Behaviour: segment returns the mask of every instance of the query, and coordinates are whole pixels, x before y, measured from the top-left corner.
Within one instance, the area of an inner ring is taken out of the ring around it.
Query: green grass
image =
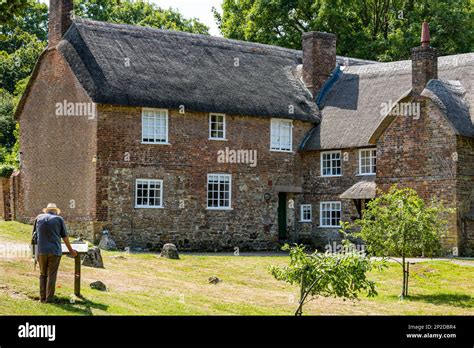
[[[82,298],[70,303],[73,290],[73,259],[62,257],[57,286],[58,304],[40,304],[37,299],[39,270],[34,270],[31,258],[0,258],[0,315],[223,315],[293,315],[298,297],[298,288],[276,280],[269,274],[268,266],[288,264],[288,256],[238,256],[181,254],[181,260],[163,259],[152,253],[134,254],[102,251],[105,269],[82,267]],[[410,297],[402,301],[398,298],[401,286],[401,266],[391,262],[386,270],[371,272],[370,279],[376,280],[379,296],[370,299],[362,296],[359,300],[353,301],[331,298],[316,298],[304,307],[304,314],[353,315],[474,315],[474,261],[462,260],[468,264],[460,265],[444,260],[438,260],[411,265]],[[29,243],[31,226],[13,222],[0,222],[0,243]],[[92,290],[88,284],[99,279],[109,287],[107,292]],[[223,281],[216,285],[207,283],[210,276],[218,276]]]

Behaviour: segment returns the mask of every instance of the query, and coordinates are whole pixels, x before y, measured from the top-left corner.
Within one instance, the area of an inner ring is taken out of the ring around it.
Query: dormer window
[[[142,111],[142,143],[153,144],[168,144],[168,110],[164,109],[153,109],[143,108]]]
[[[214,113],[209,115],[209,139],[212,140],[225,140],[226,136],[226,132],[225,115],[223,114],[216,114]]]

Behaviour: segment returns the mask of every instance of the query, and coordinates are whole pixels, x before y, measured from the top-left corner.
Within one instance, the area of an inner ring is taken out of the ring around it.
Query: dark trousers
[[[38,260],[40,271],[40,301],[51,301],[54,297],[56,282],[57,274],[61,258],[61,256],[50,254],[41,254],[38,256]]]

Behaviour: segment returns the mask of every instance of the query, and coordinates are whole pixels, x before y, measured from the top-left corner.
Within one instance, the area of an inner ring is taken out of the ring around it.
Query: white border
[[[135,181],[134,204],[135,208],[164,208],[163,201],[163,193],[164,189],[163,184],[163,180],[161,179],[156,179],[136,178]],[[140,205],[137,204],[138,196],[137,198],[138,182],[140,181],[147,181],[148,183],[152,181],[161,183],[160,184],[160,206]]]
[[[340,222],[342,219],[342,202],[340,201],[321,201],[320,204],[319,218],[320,226],[318,227],[329,228],[340,228],[340,225],[323,225],[322,223],[323,219],[322,214],[322,205],[325,204],[339,203],[340,207]]]
[[[323,177],[339,177],[343,176],[343,166],[342,151],[340,150],[335,150],[331,151],[324,151],[320,152],[320,176]],[[341,165],[340,168],[341,174],[335,175],[323,175],[323,154],[327,154],[330,153],[338,153],[340,156],[340,161]]]
[[[141,117],[141,126],[142,124],[141,131],[141,144],[146,144],[157,145],[155,144],[162,145],[170,145],[169,140],[169,114],[168,109],[152,108],[142,108]],[[166,114],[166,141],[164,142],[159,142],[155,141],[151,142],[144,142],[143,139],[143,125],[144,127],[143,118],[143,111],[164,111]]]
[[[206,204],[207,210],[233,210],[232,207],[232,175],[227,173],[208,173],[207,175],[206,188]],[[209,176],[211,175],[228,176],[229,178],[229,207],[209,207],[208,204],[208,194]]]

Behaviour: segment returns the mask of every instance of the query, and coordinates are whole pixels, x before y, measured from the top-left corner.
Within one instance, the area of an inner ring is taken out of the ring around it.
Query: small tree
[[[413,189],[408,188],[402,189],[392,186],[388,192],[379,196],[368,203],[362,219],[354,223],[360,227],[360,231],[354,235],[364,240],[368,252],[372,255],[386,257],[392,256],[401,258],[401,262],[397,260],[403,268],[403,279],[401,297],[408,296],[409,263],[405,261],[407,257],[424,256],[435,256],[440,250],[440,236],[446,226],[447,221],[444,217],[450,210],[434,202],[430,205],[426,204]]]
[[[364,290],[369,297],[376,296],[375,283],[366,278],[366,272],[370,271],[375,263],[366,257],[362,253],[354,251],[354,248],[346,248],[353,251],[338,253],[322,253],[316,252],[309,254],[305,252],[305,247],[301,245],[290,246],[287,244],[281,249],[289,251],[290,261],[289,265],[283,267],[271,266],[270,269],[272,275],[278,280],[284,281],[291,284],[297,284],[300,288],[300,292],[299,305],[294,315],[302,315],[304,305],[318,295],[327,297],[331,296],[352,299],[357,298],[359,292]]]

